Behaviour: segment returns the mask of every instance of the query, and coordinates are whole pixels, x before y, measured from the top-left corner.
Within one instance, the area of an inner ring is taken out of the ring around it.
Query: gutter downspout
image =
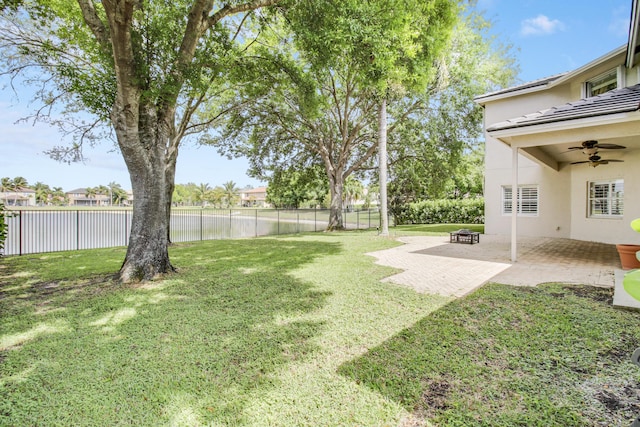
[[[517,262],[517,226],[518,204],[518,157],[519,151],[518,147],[512,145],[512,195],[511,234],[511,262]]]

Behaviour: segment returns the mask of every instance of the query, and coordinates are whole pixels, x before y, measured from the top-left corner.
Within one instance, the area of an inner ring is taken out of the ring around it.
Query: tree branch
[[[231,15],[244,12],[255,10],[260,8],[275,5],[282,0],[255,0],[250,2],[249,2],[235,6],[231,6],[227,4],[208,18],[208,28],[212,27],[224,18]]]
[[[78,4],[81,10],[85,22],[94,35],[99,44],[108,51],[110,51],[111,45],[110,37],[108,29],[99,17],[96,10],[93,0],[78,0]]]

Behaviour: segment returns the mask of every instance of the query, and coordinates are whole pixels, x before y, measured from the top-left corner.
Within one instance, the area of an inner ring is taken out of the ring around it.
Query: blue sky
[[[493,23],[492,32],[501,43],[511,45],[520,68],[519,80],[524,82],[575,69],[625,44],[628,30],[631,0],[478,0],[478,7]],[[61,187],[66,191],[81,187],[104,185],[114,181],[129,189],[131,186],[124,162],[108,141],[85,151],[87,159],[84,163],[68,165],[51,160],[42,152],[65,141],[56,129],[44,124],[16,123],[34,110],[28,99],[29,89],[17,87],[17,95],[6,87],[7,80],[0,78],[0,144],[2,151],[0,158],[0,177],[24,176],[31,184],[40,181],[55,187]],[[240,188],[246,185],[259,186],[259,182],[245,175],[249,163],[243,159],[229,160],[220,156],[213,148],[199,147],[188,143],[181,151],[178,161],[176,183],[208,183],[214,187],[232,179]]]

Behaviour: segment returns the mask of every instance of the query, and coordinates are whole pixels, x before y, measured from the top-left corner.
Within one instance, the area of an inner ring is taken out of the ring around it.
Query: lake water
[[[24,210],[7,219],[8,227],[8,235],[5,244],[4,255],[11,255],[122,246],[127,246],[131,224],[131,210],[88,210],[64,211]],[[170,226],[172,242],[182,242],[204,240],[243,238],[303,232],[323,231],[327,226],[329,214],[327,210],[308,210],[286,211],[264,210],[183,210],[173,209]],[[372,226],[372,214],[376,227],[378,220],[377,212],[358,212],[346,213],[345,222],[349,222],[349,228],[368,228]]]

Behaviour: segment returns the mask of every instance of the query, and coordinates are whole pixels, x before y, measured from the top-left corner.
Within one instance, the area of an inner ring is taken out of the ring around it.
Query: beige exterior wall
[[[571,214],[572,220],[570,237],[574,239],[596,241],[607,243],[629,243],[640,244],[640,236],[630,228],[630,223],[633,219],[640,218],[640,150],[630,150],[620,157],[624,159],[624,163],[604,165],[596,168],[576,166],[565,167],[572,170],[571,179],[571,194],[573,194],[573,200],[571,204]],[[624,214],[622,218],[606,219],[588,218],[588,181],[594,181],[611,180],[624,179]]]
[[[519,155],[519,176],[518,181],[520,185],[538,185],[539,197],[539,213],[537,217],[521,216],[518,223],[519,228],[518,233],[527,236],[542,235],[548,237],[561,237],[568,238],[570,234],[570,197],[566,197],[570,190],[570,179],[567,171],[559,172],[543,167],[523,155]],[[511,217],[502,214],[502,186],[512,186],[512,149],[504,143],[486,134],[485,171],[485,234],[510,234],[511,226]],[[565,85],[543,93],[537,92],[517,97],[517,102],[510,98],[493,102],[485,108],[485,127],[495,123],[565,103],[572,95],[570,85]]]

